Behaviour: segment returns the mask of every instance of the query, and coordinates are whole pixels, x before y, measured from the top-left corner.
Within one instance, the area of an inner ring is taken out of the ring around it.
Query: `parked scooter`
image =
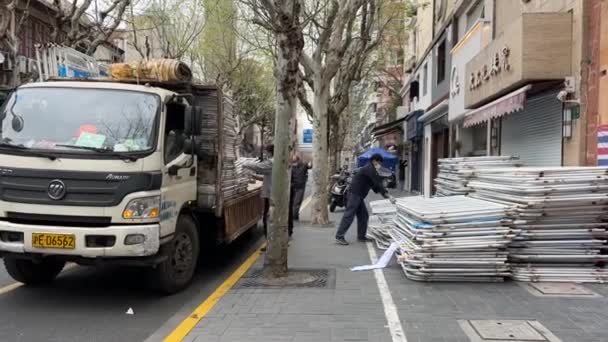
[[[346,207],[348,194],[352,178],[350,172],[342,170],[340,174],[336,174],[332,176],[334,183],[332,186],[330,194],[330,212],[335,212],[336,207]]]
[[[334,183],[332,186],[330,194],[330,212],[335,212],[336,207],[346,207],[347,203],[348,194],[352,180],[352,174],[356,173],[358,169],[355,169],[352,173],[348,171],[342,170],[340,174],[336,174],[332,176]],[[384,187],[387,189],[393,175],[392,170],[382,167],[378,172],[378,173],[382,179]]]

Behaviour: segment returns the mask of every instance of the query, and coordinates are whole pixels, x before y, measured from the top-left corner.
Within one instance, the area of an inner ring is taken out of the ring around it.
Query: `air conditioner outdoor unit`
[[[38,65],[36,60],[32,59],[28,59],[28,72],[33,73],[38,73]]]
[[[28,69],[28,59],[24,56],[19,56],[17,57],[19,68],[19,72],[24,74],[27,73]]]

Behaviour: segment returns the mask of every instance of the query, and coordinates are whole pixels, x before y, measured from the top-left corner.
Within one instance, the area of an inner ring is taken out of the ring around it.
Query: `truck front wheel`
[[[63,269],[66,262],[54,260],[43,260],[40,262],[35,262],[30,260],[9,258],[4,258],[4,264],[6,269],[10,276],[17,281],[29,285],[37,285],[51,283]]]
[[[172,294],[178,292],[188,286],[192,279],[196,269],[200,248],[200,244],[197,226],[191,217],[183,215],[178,219],[175,235],[172,241],[163,247],[167,248],[166,253],[168,257],[164,262],[158,265],[154,271],[155,282],[159,290],[165,293]]]

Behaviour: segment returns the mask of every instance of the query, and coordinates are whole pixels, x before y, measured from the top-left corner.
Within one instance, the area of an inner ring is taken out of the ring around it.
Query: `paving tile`
[[[290,267],[313,268],[333,268],[336,272],[336,288],[331,290],[323,289],[232,289],[188,336],[187,342],[263,341],[302,342],[356,341],[391,342],[381,298],[372,272],[351,272],[350,267],[370,263],[365,244],[354,243],[347,247],[335,246],[332,240],[334,229],[311,228],[300,224],[296,229],[289,256]],[[484,284],[446,283],[422,283],[407,280],[398,265],[393,263],[383,270],[395,302],[408,342],[469,342],[459,324],[458,320],[531,320],[538,321],[564,342],[589,342],[608,341],[608,285],[584,285],[603,297],[595,298],[543,298],[534,296],[519,284],[512,282]],[[346,237],[353,242],[356,232],[353,226]],[[334,215],[331,219],[337,223],[339,216]]]

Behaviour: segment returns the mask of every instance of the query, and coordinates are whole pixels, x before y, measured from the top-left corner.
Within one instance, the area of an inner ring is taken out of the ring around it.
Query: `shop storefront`
[[[436,177],[438,172],[438,159],[449,157],[449,133],[448,110],[448,100],[446,99],[435,106],[417,120],[424,125],[424,161],[423,184],[422,193],[427,197],[434,195],[434,188],[433,181]]]
[[[542,14],[525,14],[513,22],[502,36],[498,37],[466,64],[466,72],[468,76],[465,89],[465,106],[468,110],[465,115],[462,126],[465,129],[477,129],[478,135],[473,144],[477,146],[482,139],[481,133],[484,129],[487,133],[485,141],[488,154],[495,154],[519,156],[527,166],[558,166],[563,164],[564,118],[564,105],[557,96],[563,85],[563,80],[570,75],[571,65],[571,35],[561,33],[559,29],[571,27],[571,15],[562,13]],[[535,31],[530,27],[537,27]]]
[[[450,157],[485,156],[490,154],[488,139],[489,133],[488,124],[485,122],[467,128],[463,127],[463,120],[468,111],[465,106],[466,64],[490,43],[492,26],[491,22],[482,19],[477,21],[468,31],[458,35],[462,37],[457,43],[451,51],[452,57],[452,67],[450,83],[450,89],[449,110],[448,117],[450,125]],[[458,20],[466,20],[467,16],[467,12],[463,12]]]
[[[504,117],[501,123],[501,129],[500,150],[502,155],[518,155],[528,166],[562,166],[562,104],[557,99],[555,91],[550,91],[538,95],[529,97],[523,110]]]
[[[408,164],[405,171],[406,173],[406,189],[411,192],[418,193],[422,193],[422,177],[424,164],[423,161],[423,125],[417,121],[423,114],[422,110],[411,112],[406,118],[406,137],[408,141],[407,148],[408,146]]]
[[[403,173],[404,171],[401,165],[406,164],[408,156],[404,152],[404,127],[406,116],[390,122],[376,127],[372,130],[373,139],[379,143],[379,147],[392,154],[397,157],[397,163],[393,171],[393,177],[389,183],[389,187],[402,189],[404,188],[405,178]]]

